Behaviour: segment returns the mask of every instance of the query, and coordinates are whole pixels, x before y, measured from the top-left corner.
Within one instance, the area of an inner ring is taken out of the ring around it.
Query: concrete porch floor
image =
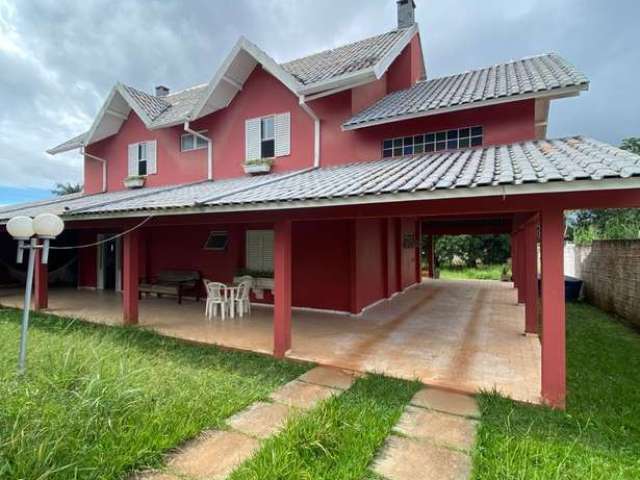
[[[524,307],[517,304],[517,295],[511,284],[487,281],[471,281],[425,280],[423,283],[369,309],[359,316],[294,309],[292,333],[293,345],[287,357],[360,371],[376,372],[399,378],[418,379],[424,383],[467,392],[494,389],[516,400],[540,403],[540,344],[537,336],[524,336]],[[140,325],[165,335],[188,340],[265,353],[272,352],[272,308],[262,306],[254,307],[251,315],[243,319],[207,321],[204,317],[204,304],[186,300],[181,306],[172,298],[157,299],[153,297],[140,300]],[[78,318],[96,323],[119,324],[122,317],[121,296],[115,293],[68,289],[50,291],[49,313]],[[16,291],[0,291],[0,305],[22,307],[21,293]]]

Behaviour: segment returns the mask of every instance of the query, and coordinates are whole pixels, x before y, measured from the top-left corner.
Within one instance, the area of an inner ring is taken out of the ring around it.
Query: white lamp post
[[[35,254],[38,249],[42,249],[42,255],[41,260],[43,264],[47,264],[48,260],[50,240],[55,239],[64,229],[64,223],[60,217],[49,213],[43,213],[32,219],[26,216],[17,216],[10,219],[6,226],[8,233],[18,241],[17,263],[22,263],[25,250],[29,250],[29,254],[23,312],[21,331],[19,359],[19,373],[24,373],[26,360],[26,344],[33,282],[35,263]],[[39,244],[38,239],[42,239],[43,243]]]

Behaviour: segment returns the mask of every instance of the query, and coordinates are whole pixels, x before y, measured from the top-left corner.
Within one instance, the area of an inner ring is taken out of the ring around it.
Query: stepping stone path
[[[316,367],[272,393],[270,397],[271,402],[256,402],[227,420],[228,430],[216,430],[203,432],[199,437],[186,443],[175,453],[169,457],[166,467],[161,471],[150,471],[135,474],[130,480],[221,480],[226,478],[242,463],[259,450],[262,441],[279,432],[290,417],[313,408],[321,401],[341,394],[355,382],[355,373],[327,367]]]
[[[471,471],[471,460],[469,453],[474,444],[479,414],[478,404],[473,397],[431,388],[425,388],[416,393],[394,429],[394,433],[387,440],[372,468],[379,475],[389,480],[461,480],[469,478]]]

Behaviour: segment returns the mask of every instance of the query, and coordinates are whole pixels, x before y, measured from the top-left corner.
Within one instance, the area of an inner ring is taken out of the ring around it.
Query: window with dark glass
[[[483,144],[483,126],[475,126],[427,133],[411,136],[388,139],[383,140],[382,145],[382,154],[384,158],[395,157],[459,149],[482,146]]]
[[[138,175],[142,176],[147,175],[147,144],[144,142],[137,144],[138,158]]]
[[[209,236],[206,242],[205,241],[204,249],[218,251],[225,250],[227,246],[229,241],[228,232],[224,231],[214,231],[210,232]]]
[[[261,158],[271,158],[275,156],[275,146],[274,123],[274,116],[266,117],[261,119]]]

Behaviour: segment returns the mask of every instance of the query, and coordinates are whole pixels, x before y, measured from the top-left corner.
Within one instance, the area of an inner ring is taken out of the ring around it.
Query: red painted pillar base
[[[532,220],[526,225],[524,233],[526,249],[525,254],[525,283],[524,287],[525,293],[525,333],[538,333],[538,300],[539,296],[538,287],[537,256],[537,221]]]
[[[280,358],[284,357],[286,353],[291,347],[291,322],[292,288],[291,272],[292,226],[291,221],[281,221],[275,223],[274,234],[274,321],[273,327],[274,341],[274,356]]]
[[[429,235],[426,239],[426,259],[428,263],[428,278],[435,278],[435,258],[434,239],[434,235]]]
[[[558,209],[543,211],[541,217],[542,233],[541,237],[542,297],[542,385],[541,392],[543,400],[552,407],[559,408],[565,408],[566,390],[565,310],[563,261],[564,221],[563,211]]]
[[[123,290],[122,294],[123,302],[123,324],[128,325],[137,324],[139,316],[138,298],[139,272],[139,232],[135,230],[124,236],[123,243]]]
[[[33,306],[35,310],[42,310],[48,308],[48,265],[42,263],[42,250],[36,250],[34,278],[34,287]]]

